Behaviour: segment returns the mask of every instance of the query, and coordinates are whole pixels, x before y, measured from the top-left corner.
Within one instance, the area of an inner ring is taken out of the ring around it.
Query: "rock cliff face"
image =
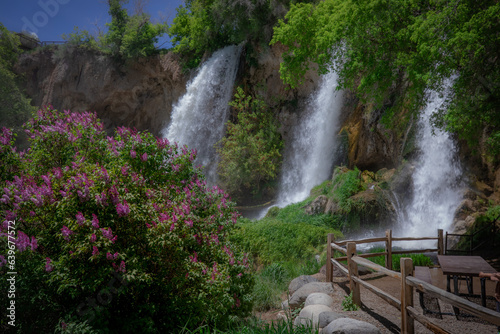
[[[176,56],[171,53],[128,64],[120,71],[109,57],[80,50],[67,51],[63,50],[45,50],[23,56],[17,67],[17,72],[23,75],[27,82],[26,90],[35,105],[41,106],[50,104],[61,110],[68,109],[74,111],[95,111],[104,123],[108,132],[112,132],[114,127],[121,126],[135,127],[139,130],[149,130],[157,136],[163,125],[168,123],[173,103],[184,93],[188,76],[183,75]]]
[[[69,109],[73,111],[96,111],[110,133],[117,126],[127,126],[149,131],[158,136],[164,126],[169,123],[172,107],[185,91],[188,78],[196,73],[182,73],[178,57],[171,53],[137,61],[118,69],[108,57],[86,51],[45,50],[23,55],[17,67],[17,72],[26,78],[26,92],[37,106],[51,104],[58,109]],[[344,158],[350,168],[356,166],[361,170],[374,172],[388,168],[394,174],[395,168],[400,167],[390,183],[393,191],[405,194],[411,187],[411,168],[400,168],[401,161],[411,156],[411,123],[402,130],[387,130],[380,122],[382,111],[362,104],[350,92],[344,92],[345,101],[341,117]],[[281,124],[280,131],[286,141],[298,119],[298,115],[307,105],[307,98],[319,84],[319,77],[312,70],[306,75],[305,84],[296,89],[287,89],[280,79],[279,68],[283,47],[278,44],[272,47],[256,50],[257,58],[253,59],[242,53],[236,86],[243,86],[246,91],[255,96],[260,95],[277,114]],[[464,201],[456,211],[457,230],[464,231],[484,212],[488,202],[500,205],[500,169],[489,160],[475,158],[462,144],[461,159],[467,163],[471,183],[469,189],[464,192]]]

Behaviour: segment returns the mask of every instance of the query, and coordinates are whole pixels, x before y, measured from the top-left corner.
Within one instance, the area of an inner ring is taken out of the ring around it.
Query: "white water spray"
[[[452,79],[445,83],[446,90],[442,96],[433,91],[429,92],[429,102],[420,117],[417,145],[421,151],[413,175],[413,197],[411,202],[407,205],[405,214],[400,221],[398,234],[405,236],[421,237],[426,236],[437,236],[437,229],[448,229],[452,224],[455,211],[461,199],[460,190],[460,181],[462,170],[457,157],[457,149],[454,142],[448,133],[432,127],[430,120],[433,113],[444,104],[447,97],[450,93]],[[410,246],[406,242],[404,246]]]
[[[322,77],[319,89],[308,102],[306,107],[307,111],[293,131],[293,136],[285,152],[280,181],[277,204],[281,207],[304,200],[309,194],[311,188],[329,178],[331,173],[336,147],[336,140],[339,124],[339,116],[342,105],[342,93],[336,90],[338,77],[336,73],[332,71]]]
[[[162,130],[162,135],[171,141],[175,141],[180,145],[186,145],[191,149],[197,149],[196,163],[205,166],[204,173],[209,183],[215,183],[217,176],[216,170],[217,160],[214,145],[223,137],[229,114],[229,102],[232,96],[233,86],[237,71],[242,46],[229,46],[215,52],[210,59],[205,62],[194,79],[188,84],[186,92],[173,108],[171,123],[168,127]]]

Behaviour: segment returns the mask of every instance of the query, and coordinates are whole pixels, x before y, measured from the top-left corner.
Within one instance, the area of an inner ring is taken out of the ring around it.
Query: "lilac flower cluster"
[[[86,113],[57,112],[49,108],[41,111],[26,127],[32,141],[36,143],[24,156],[17,155],[29,169],[4,182],[0,190],[0,207],[4,223],[0,229],[0,239],[5,229],[5,221],[15,219],[21,223],[24,231],[18,230],[17,250],[38,253],[38,267],[43,268],[45,258],[45,270],[55,284],[66,285],[57,273],[61,270],[74,281],[90,289],[105,284],[110,272],[123,273],[134,272],[130,277],[146,277],[161,286],[165,277],[190,277],[202,275],[202,280],[190,279],[182,284],[193,291],[199,290],[207,291],[203,284],[210,284],[215,296],[229,294],[224,300],[232,300],[232,305],[238,307],[248,281],[246,271],[249,266],[247,257],[230,248],[227,237],[238,216],[227,194],[217,187],[208,187],[199,170],[192,168],[196,153],[167,140],[126,128],[118,128],[114,137],[107,137],[94,114]],[[9,134],[4,131],[0,135],[0,144],[6,142],[11,146]],[[231,292],[216,290],[232,284]],[[0,267],[6,260],[0,256]],[[81,271],[92,277],[81,277]],[[43,244],[56,241],[57,245]],[[105,270],[94,270],[97,266]]]

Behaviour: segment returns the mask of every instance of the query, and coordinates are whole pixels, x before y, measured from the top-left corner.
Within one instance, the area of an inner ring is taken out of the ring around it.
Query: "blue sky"
[[[73,32],[73,28],[76,26],[80,29],[85,29],[92,33],[97,32],[96,25],[105,31],[107,30],[105,24],[111,20],[108,14],[107,0],[1,0],[0,5],[0,22],[8,29],[12,31],[19,32],[25,30],[36,33],[41,41],[62,41],[61,35]],[[169,23],[175,16],[175,9],[184,2],[181,0],[148,0],[144,11],[151,15],[152,20],[167,20]],[[126,7],[132,10],[134,0],[130,0]],[[160,42],[161,44],[168,39],[165,35]]]

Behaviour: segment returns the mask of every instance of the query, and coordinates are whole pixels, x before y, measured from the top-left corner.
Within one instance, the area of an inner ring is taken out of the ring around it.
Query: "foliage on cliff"
[[[490,153],[495,156],[500,150],[500,120],[498,116],[500,103],[500,39],[500,4],[496,0],[474,1],[451,0],[413,1],[383,0],[370,1],[338,0],[325,0],[315,5],[300,3],[292,6],[286,17],[275,30],[272,43],[280,42],[288,47],[288,51],[284,54],[280,72],[284,81],[294,86],[300,84],[311,63],[316,63],[320,73],[326,73],[331,62],[340,76],[339,88],[349,88],[357,92],[362,99],[380,105],[387,99],[392,87],[404,83],[404,96],[398,99],[398,108],[416,110],[425,102],[422,98],[428,88],[442,89],[444,79],[457,75],[453,86],[454,94],[447,109],[436,114],[434,121],[436,125],[457,133],[472,146],[480,140],[484,129],[488,137]]]
[[[211,52],[228,45],[249,41],[267,44],[272,37],[272,27],[276,24],[278,19],[283,17],[291,4],[300,1],[280,0],[275,1],[269,0],[190,0],[185,2],[185,6],[180,6],[169,30],[169,34],[172,38],[172,42],[174,46],[174,51],[178,52],[189,58],[189,66],[194,67],[198,65],[205,51]],[[317,2],[314,0],[310,0],[302,2]]]
[[[92,113],[58,112],[49,108],[40,111],[26,125],[32,149],[18,154],[12,146],[12,133],[4,128],[0,133],[0,219],[0,276],[5,277],[7,272],[16,271],[20,279],[16,287],[16,312],[23,315],[16,319],[16,327],[22,332],[53,332],[61,320],[72,326],[88,325],[101,331],[126,332],[172,332],[187,324],[190,329],[203,323],[221,326],[233,316],[246,315],[252,306],[247,293],[252,285],[247,258],[227,240],[238,215],[226,194],[216,187],[209,188],[199,170],[193,166],[194,153],[151,135],[119,127],[113,137],[106,137],[103,126]],[[1,305],[9,305],[6,292],[0,296]],[[8,291],[7,281],[3,278],[0,286],[3,291]],[[4,316],[0,325],[5,325],[8,319]]]
[[[63,35],[63,39],[67,40],[71,46],[72,45],[96,49],[109,54],[119,63],[123,63],[127,59],[150,56],[158,52],[155,44],[160,36],[167,32],[167,25],[163,23],[159,23],[153,24],[150,20],[150,15],[143,13],[138,13],[130,16],[127,11],[123,6],[129,0],[108,0],[109,12],[111,18],[111,22],[107,24],[108,30],[105,34],[95,37],[85,30],[80,30],[76,27],[74,32],[67,35]]]
[[[264,183],[274,180],[278,173],[282,158],[281,153],[283,142],[278,130],[277,123],[273,113],[262,100],[246,95],[241,87],[238,87],[234,100],[229,103],[237,113],[237,123],[227,121],[227,135],[217,144],[216,148],[221,160],[218,166],[218,171],[223,188],[237,196],[251,190],[255,195]]]
[[[16,34],[9,31],[0,23],[0,127],[4,126],[12,128],[22,139],[18,144],[24,148],[26,144],[25,137],[20,126],[30,117],[31,113],[35,109],[30,105],[30,101],[20,89],[18,83],[19,78],[14,74],[13,69],[15,63],[20,53],[19,47],[20,43],[18,36]]]

